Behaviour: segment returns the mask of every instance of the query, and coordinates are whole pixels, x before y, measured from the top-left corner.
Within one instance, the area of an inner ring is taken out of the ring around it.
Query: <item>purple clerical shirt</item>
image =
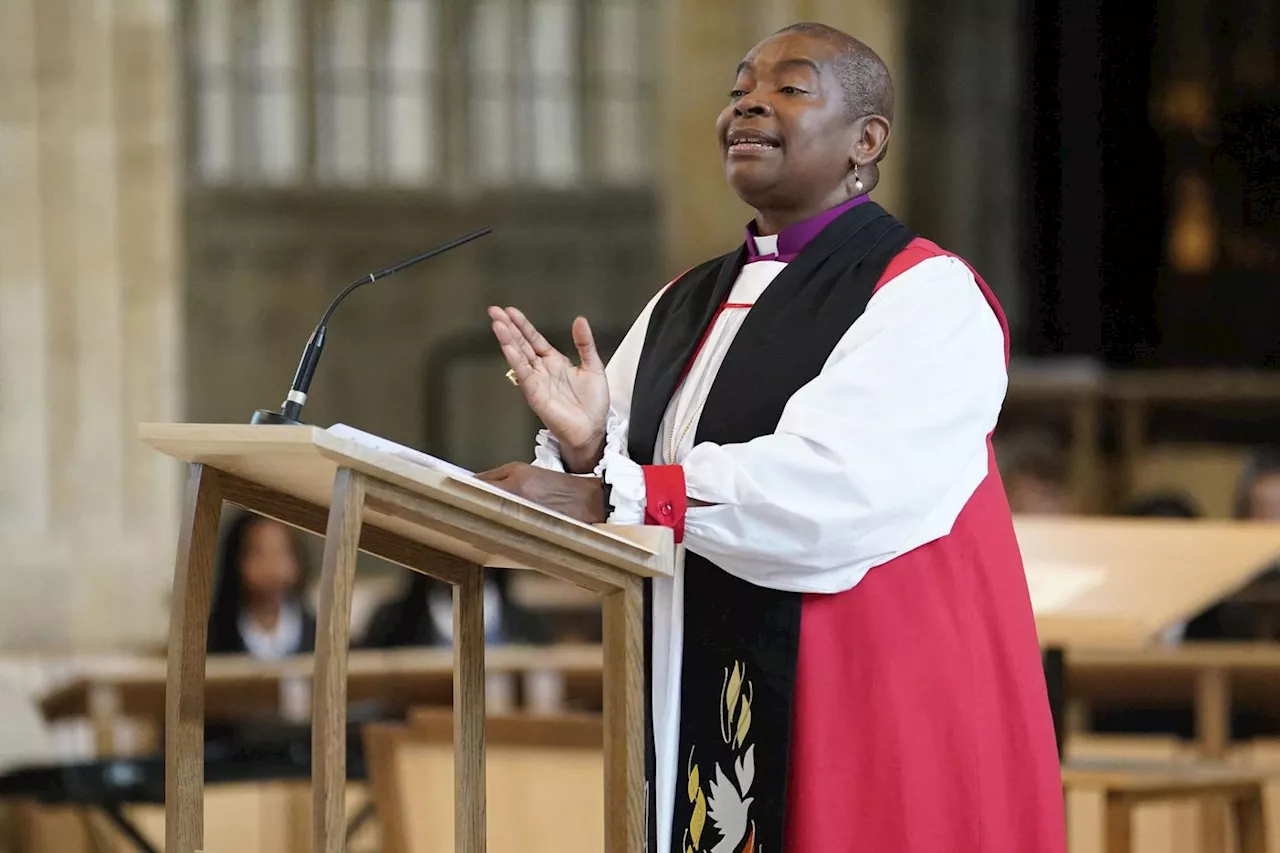
[[[869,195],[863,194],[814,216],[791,225],[780,231],[777,236],[777,251],[773,254],[760,254],[754,238],[758,236],[755,221],[748,224],[747,233],[748,263],[765,260],[771,260],[787,263],[792,262],[802,249],[828,225],[842,214],[854,207],[869,200]]]

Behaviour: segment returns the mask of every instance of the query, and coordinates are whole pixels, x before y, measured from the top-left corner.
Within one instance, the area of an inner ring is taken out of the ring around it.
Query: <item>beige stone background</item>
[[[243,422],[257,406],[278,406],[307,335],[329,297],[347,280],[483,223],[495,225],[494,236],[416,273],[359,293],[338,315],[306,416],[318,424],[346,421],[477,467],[528,455],[529,426],[491,360],[463,358],[445,370],[428,356],[441,342],[485,335],[484,306],[493,300],[521,304],[548,326],[565,325],[580,311],[604,328],[622,329],[667,276],[735,244],[749,215],[723,184],[711,130],[736,63],[756,39],[792,21],[819,20],[855,33],[882,53],[898,80],[900,112],[878,201],[942,242],[953,193],[937,182],[937,198],[909,209],[913,123],[907,0],[644,0],[629,60],[648,87],[630,117],[648,159],[638,177],[617,186],[593,177],[607,160],[607,114],[584,132],[579,177],[549,187],[475,180],[477,157],[465,131],[473,109],[462,98],[449,101],[429,133],[443,166],[428,187],[392,186],[374,170],[345,182],[322,179],[326,150],[351,143],[376,150],[365,122],[319,112],[312,98],[283,120],[303,128],[298,176],[279,181],[237,170],[255,153],[252,135],[230,140],[229,179],[210,180],[199,160],[215,116],[201,99],[200,22],[209,14],[233,28],[230,45],[266,33],[254,0],[5,0],[0,3],[0,646],[11,649],[153,646],[164,638],[179,489],[179,470],[134,440],[141,421]],[[343,42],[355,69],[381,53],[391,0],[296,0],[284,51],[299,61],[318,61],[317,32],[367,14],[361,37]],[[476,84],[457,54],[495,1],[438,3],[436,80],[442,93]],[[983,233],[989,263],[1011,270],[1010,251]],[[944,174],[945,144],[918,166],[922,174]],[[510,28],[495,56],[538,34]],[[622,0],[577,0],[585,21],[603,21],[596,4]],[[234,92],[221,102],[231,114],[247,108]],[[508,0],[526,11],[536,0]]]

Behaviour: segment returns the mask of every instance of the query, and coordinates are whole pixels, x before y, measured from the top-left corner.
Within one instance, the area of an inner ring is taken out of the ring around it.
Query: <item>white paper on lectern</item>
[[[376,435],[368,433],[345,424],[336,424],[325,430],[334,436],[432,470],[502,497],[507,500],[524,505],[565,520],[581,524],[577,520],[518,495],[513,494],[492,484],[477,478],[473,472],[447,461]]]
[[[335,424],[326,430],[336,436],[388,454],[456,478],[475,480],[474,473],[457,465],[387,439],[358,429],[345,424]]]

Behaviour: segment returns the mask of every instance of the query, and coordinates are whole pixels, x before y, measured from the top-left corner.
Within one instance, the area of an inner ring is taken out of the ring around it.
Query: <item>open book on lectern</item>
[[[500,497],[505,501],[533,509],[539,513],[581,526],[581,521],[481,480],[471,471],[445,460],[345,424],[336,424],[324,430],[330,436],[429,470],[472,488],[478,489]],[[605,523],[588,525],[600,533],[656,551],[672,548],[672,559],[675,565],[683,564],[684,546],[680,544],[672,545],[669,539],[662,545],[664,530],[640,525],[618,525]],[[485,564],[490,567],[523,568],[517,563],[498,561]]]

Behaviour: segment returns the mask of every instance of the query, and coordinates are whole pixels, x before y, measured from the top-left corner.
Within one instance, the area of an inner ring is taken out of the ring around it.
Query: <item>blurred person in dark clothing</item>
[[[1156,493],[1138,499],[1129,506],[1123,515],[1134,517],[1148,517],[1194,519],[1200,517],[1202,513],[1192,500],[1176,493]]]
[[[444,646],[452,644],[452,589],[450,585],[413,571],[404,594],[379,606],[373,614],[361,645],[367,648],[390,648],[412,646]],[[484,616],[486,644],[523,643],[543,643],[548,641],[547,632],[539,619],[512,599],[510,591],[510,572],[505,570],[489,570],[484,587]]]
[[[281,522],[244,511],[235,516],[223,537],[218,558],[216,583],[210,617],[207,648],[210,654],[248,654],[263,660],[277,660],[291,655],[314,652],[316,621],[303,597],[308,577],[303,550],[295,532]]]

